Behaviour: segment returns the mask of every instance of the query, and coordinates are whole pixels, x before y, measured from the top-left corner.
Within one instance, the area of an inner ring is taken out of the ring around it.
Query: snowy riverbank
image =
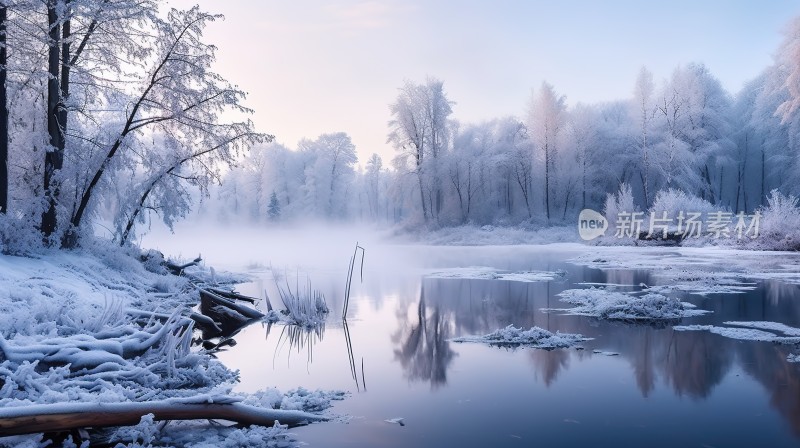
[[[193,322],[187,317],[198,300],[198,289],[188,277],[171,275],[157,262],[141,263],[137,252],[98,242],[88,242],[82,249],[71,251],[44,251],[24,257],[0,255],[0,408],[20,412],[30,405],[47,410],[47,405],[59,407],[59,412],[79,412],[88,404],[101,404],[123,410],[148,408],[148,403],[170,406],[197,403],[241,403],[237,406],[285,415],[295,411],[319,413],[329,407],[331,399],[342,399],[343,393],[310,392],[300,389],[283,394],[272,388],[250,397],[232,393],[238,374],[225,367],[209,353],[193,346]],[[176,446],[265,446],[292,440],[283,427],[254,426],[243,429],[210,426],[202,420],[164,425],[145,415],[135,431],[91,432],[92,441],[100,439],[146,447],[153,440],[162,440]],[[202,266],[190,267],[192,277],[215,283],[242,279]],[[42,434],[0,437],[0,446],[42,446],[46,441]],[[75,431],[64,445],[81,445],[79,433]],[[171,316],[165,320],[153,314]]]

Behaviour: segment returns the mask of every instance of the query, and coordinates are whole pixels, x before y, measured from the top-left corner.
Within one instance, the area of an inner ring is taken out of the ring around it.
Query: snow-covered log
[[[233,300],[239,300],[248,302],[254,304],[256,303],[257,299],[252,297],[242,295],[238,293],[217,288],[210,287],[205,289],[209,291],[220,296]]]
[[[302,411],[274,409],[252,406],[239,403],[188,403],[166,400],[150,402],[105,403],[63,403],[0,408],[0,436],[6,436],[46,432],[54,432],[91,427],[127,426],[137,424],[144,415],[153,414],[155,420],[181,420],[214,419],[228,420],[244,425],[272,426],[277,421],[284,425],[295,426],[329,420],[326,417]]]
[[[189,267],[193,266],[197,266],[201,261],[202,263],[202,258],[198,256],[197,258],[190,262],[183,264],[179,265],[169,261],[165,261],[164,265],[169,271],[171,273],[178,276],[182,275],[184,270]]]
[[[220,295],[205,289],[200,289],[201,307],[204,302],[209,305],[213,304],[213,305],[226,307],[236,312],[249,319],[260,319],[266,316],[259,311],[249,307],[238,304],[231,300]]]

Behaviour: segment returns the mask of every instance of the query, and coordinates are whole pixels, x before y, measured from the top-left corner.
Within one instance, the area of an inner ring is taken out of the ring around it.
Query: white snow
[[[768,321],[754,321],[750,322],[744,321],[727,321],[723,324],[751,328],[774,331],[782,333],[788,336],[796,336],[800,337],[800,328],[792,327],[781,323]]]
[[[578,334],[562,333],[558,332],[554,333],[535,326],[527,330],[510,325],[504,328],[482,336],[469,336],[459,337],[451,339],[454,342],[463,342],[482,343],[497,346],[507,347],[512,346],[523,346],[546,349],[575,347],[578,343],[592,339]]]
[[[606,270],[622,269],[645,270],[651,274],[656,284],[651,286],[651,292],[666,294],[674,291],[678,291],[701,295],[720,293],[742,293],[756,288],[755,280],[777,279],[787,283],[800,283],[800,254],[785,252],[764,252],[714,247],[686,247],[674,248],[652,247],[598,247],[572,258],[571,263]]]
[[[749,322],[727,321],[724,325],[731,325],[731,327],[727,327],[711,325],[696,325],[676,326],[672,328],[677,331],[708,331],[731,339],[742,340],[792,344],[800,343],[800,329],[776,322],[762,321]],[[774,333],[782,333],[782,335]]]
[[[272,389],[256,395],[242,396],[231,392],[238,376],[204,351],[190,346],[193,322],[187,317],[198,299],[197,292],[188,278],[147,271],[133,252],[127,253],[119,247],[88,242],[83,249],[72,251],[46,251],[33,257],[0,256],[0,394],[0,409],[7,410],[31,406],[71,406],[104,403],[118,405],[156,401],[207,400],[236,402],[278,409],[320,412],[330,406],[330,401],[344,397],[342,392],[314,392],[298,389],[285,394]],[[207,422],[184,422],[170,425],[159,435],[159,442],[184,446],[263,446],[288,439],[284,428],[209,428]],[[0,446],[41,446],[42,434],[0,438]],[[188,269],[194,279],[229,281],[235,278],[223,272],[214,272],[202,265]],[[193,427],[193,432],[171,431],[173,427]],[[130,446],[147,442],[130,439]],[[145,417],[139,432],[150,424]]]
[[[463,267],[433,270],[423,274],[426,278],[449,279],[466,279],[497,280],[523,282],[536,282],[549,281],[561,278],[565,275],[562,271],[550,272],[552,271],[519,271],[513,272],[500,270],[492,267],[478,266]]]
[[[655,293],[647,293],[641,296],[609,289],[589,288],[587,289],[574,289],[566,290],[558,294],[564,302],[576,304],[574,308],[558,309],[550,309],[550,311],[561,311],[567,314],[589,316],[606,319],[621,320],[668,320],[701,315],[710,311],[696,309],[695,305]]]

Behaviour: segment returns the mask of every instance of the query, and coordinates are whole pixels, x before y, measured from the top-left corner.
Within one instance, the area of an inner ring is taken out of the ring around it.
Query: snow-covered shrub
[[[658,191],[649,212],[655,213],[656,217],[661,217],[665,211],[668,218],[676,218],[680,212],[686,213],[701,213],[703,218],[708,215],[706,214],[722,210],[706,200],[696,196],[687,193],[682,190],[673,188]]]
[[[153,442],[158,440],[161,430],[161,422],[156,422],[152,413],[141,417],[140,422],[136,425],[129,427],[122,427],[117,429],[110,435],[109,440],[117,441],[117,446],[123,446],[126,448],[144,448],[153,446]]]
[[[166,274],[168,272],[165,266],[166,261],[164,255],[159,251],[150,249],[142,252],[140,259],[145,269],[150,272],[161,274]]]
[[[11,214],[0,214],[0,253],[11,255],[28,255],[39,252],[43,249],[42,238],[41,232],[33,226],[30,225],[29,219],[35,219],[32,217],[18,217]]]
[[[759,210],[759,231],[756,239],[744,238],[740,242],[747,247],[764,250],[800,250],[800,208],[798,204],[800,199],[792,195],[786,196],[773,189],[767,199],[768,205]]]
[[[290,324],[306,327],[316,327],[324,324],[326,318],[329,312],[324,296],[320,291],[312,288],[310,282],[307,282],[304,289],[297,285],[294,292],[288,282],[285,283],[286,287],[285,290],[280,284],[277,276],[273,271],[273,278],[281,300],[284,306],[282,313],[286,316],[286,322]]]
[[[662,238],[665,224],[668,233],[675,233],[679,235],[688,234],[689,237],[680,241],[682,245],[703,245],[711,243],[717,244],[716,239],[707,232],[709,223],[715,213],[727,211],[702,198],[689,194],[682,190],[673,188],[659,190],[648,212],[644,217],[642,228],[643,233],[652,231],[654,238]],[[694,229],[690,229],[688,224],[689,220],[696,220],[700,225]],[[731,231],[733,226],[728,226]]]
[[[613,229],[616,225],[617,218],[620,212],[630,213],[638,211],[638,207],[635,206],[631,187],[626,183],[621,183],[619,191],[615,194],[607,194],[603,212],[609,224],[609,228]]]

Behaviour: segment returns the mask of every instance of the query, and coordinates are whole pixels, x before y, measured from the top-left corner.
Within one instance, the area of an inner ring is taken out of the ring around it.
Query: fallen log
[[[202,258],[198,256],[197,258],[190,262],[183,264],[179,265],[169,261],[165,261],[164,265],[173,275],[180,276],[182,275],[184,270],[189,267],[198,265],[202,260]]]
[[[204,301],[208,304],[220,305],[235,311],[249,319],[260,319],[266,316],[259,311],[252,308],[235,303],[233,300],[223,297],[207,289],[200,289],[201,306]]]
[[[63,403],[0,408],[0,437],[35,433],[67,431],[83,428],[96,427],[131,426],[138,424],[144,415],[153,414],[155,420],[181,420],[216,419],[232,421],[244,425],[273,426],[276,421],[291,427],[328,420],[326,417],[301,411],[273,409],[252,406],[239,403],[184,403],[166,400],[150,402],[109,403]]]
[[[234,300],[239,300],[248,302],[252,304],[256,303],[258,299],[240,294],[232,291],[227,291],[222,289],[210,287],[207,290],[216,294],[223,297]]]

